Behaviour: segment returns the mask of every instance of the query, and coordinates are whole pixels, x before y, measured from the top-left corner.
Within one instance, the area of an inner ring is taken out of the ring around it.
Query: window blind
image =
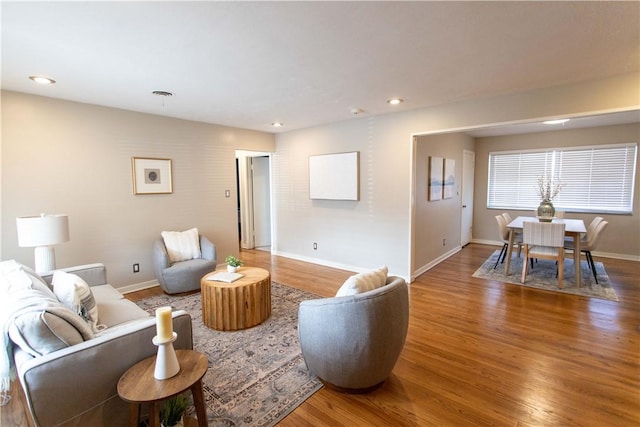
[[[635,173],[636,173],[637,143],[597,146],[561,148],[538,150],[493,152],[489,154],[489,167],[487,207],[499,209],[536,209],[540,202],[540,197],[537,190],[537,179],[542,176],[550,176],[554,182],[562,183],[562,189],[553,201],[555,207],[562,210],[576,212],[619,213],[632,213]]]

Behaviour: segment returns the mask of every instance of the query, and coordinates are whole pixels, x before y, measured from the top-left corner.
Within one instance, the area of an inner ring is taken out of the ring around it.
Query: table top
[[[163,380],[155,380],[154,373],[156,356],[149,357],[139,362],[124,373],[120,379],[117,386],[118,393],[123,400],[138,403],[151,402],[164,399],[178,394],[188,389],[205,375],[208,367],[208,359],[204,354],[191,350],[176,350],[176,355],[181,368],[176,376]]]
[[[586,233],[586,228],[583,220],[579,219],[571,219],[557,218],[552,220],[553,223],[565,223],[565,232],[578,233]],[[508,228],[521,229],[523,228],[523,222],[540,222],[537,217],[519,216],[516,218],[507,225]]]
[[[207,274],[202,278],[201,283],[220,288],[223,287],[227,287],[231,288],[248,286],[266,280],[270,275],[269,271],[256,267],[240,267],[236,272],[244,276],[230,283],[212,280],[207,280],[208,277],[220,272],[227,272],[226,267],[223,269],[217,269],[213,272]]]

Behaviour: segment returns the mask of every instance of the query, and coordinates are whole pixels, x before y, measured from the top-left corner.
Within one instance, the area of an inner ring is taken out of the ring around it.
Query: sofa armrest
[[[204,259],[217,261],[216,246],[206,237],[202,235],[200,237],[200,243],[202,258]]]
[[[75,274],[82,278],[89,286],[95,286],[107,284],[106,271],[105,265],[101,263],[92,263],[94,264],[89,264],[58,269],[69,273]],[[51,286],[53,275],[53,271],[40,276]]]
[[[117,395],[117,383],[124,372],[139,361],[156,354],[158,348],[151,342],[156,333],[155,318],[151,317],[128,325],[116,328],[93,339],[43,356],[24,361],[17,366],[19,379],[23,389],[29,412],[36,426],[65,425],[126,425],[128,412],[126,404]],[[193,349],[192,322],[190,315],[184,311],[177,311],[173,313],[174,330],[178,337],[173,346],[177,349]],[[97,420],[103,420],[97,424]]]

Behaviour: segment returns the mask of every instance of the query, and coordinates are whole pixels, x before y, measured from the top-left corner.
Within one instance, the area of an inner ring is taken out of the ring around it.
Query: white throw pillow
[[[388,269],[385,265],[377,269],[354,275],[348,278],[341,287],[336,294],[336,297],[343,296],[353,295],[382,287],[386,284]]]
[[[58,270],[54,272],[52,280],[53,291],[59,301],[83,318],[89,325],[94,333],[98,331],[98,308],[94,297],[89,285],[79,276]]]
[[[198,228],[194,228],[182,232],[172,231],[163,231],[161,235],[168,253],[169,258],[172,263],[197,258],[201,258],[201,252],[199,240]]]

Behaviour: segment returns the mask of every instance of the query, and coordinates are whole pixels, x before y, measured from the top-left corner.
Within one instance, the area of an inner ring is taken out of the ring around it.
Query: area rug
[[[601,262],[595,262],[598,284],[594,280],[593,274],[586,260],[581,261],[582,286],[577,288],[575,280],[574,262],[572,257],[566,257],[564,263],[564,269],[563,288],[559,290],[556,273],[556,261],[541,259],[534,263],[534,269],[530,268],[524,284],[520,282],[522,269],[523,256],[518,257],[514,252],[511,262],[509,276],[504,275],[505,263],[499,264],[495,270],[494,266],[501,251],[495,251],[473,275],[475,277],[552,291],[616,301],[620,301]]]
[[[272,312],[270,317],[260,325],[245,330],[230,332],[215,331],[205,326],[202,321],[201,295],[175,296],[164,295],[151,297],[136,303],[151,314],[159,306],[170,306],[175,310],[185,310],[193,317],[194,350],[207,354],[210,366],[203,380],[209,427],[228,426],[273,426],[287,415],[314,393],[322,387],[322,383],[307,370],[300,348],[297,329],[299,303],[304,300],[320,298],[314,294],[272,282]]]

